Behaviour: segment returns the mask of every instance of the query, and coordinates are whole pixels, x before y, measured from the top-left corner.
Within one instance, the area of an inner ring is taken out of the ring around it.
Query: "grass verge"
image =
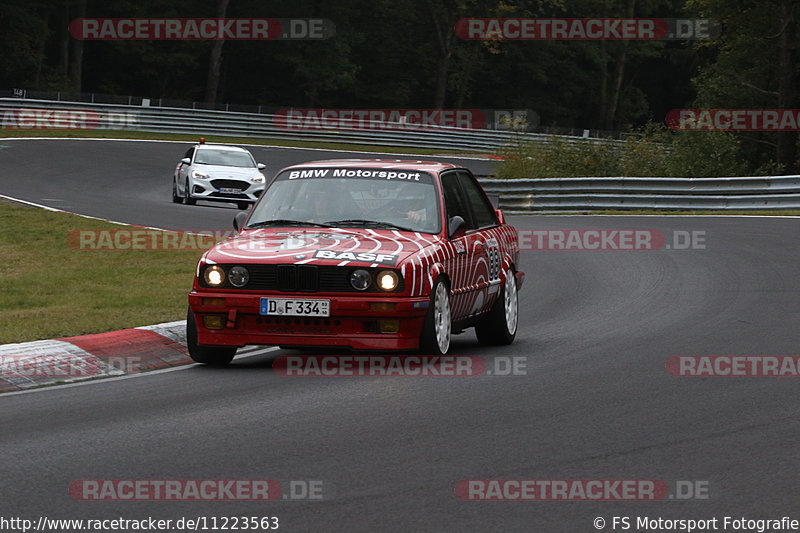
[[[0,271],[0,344],[11,343],[102,332],[183,319],[197,261],[203,250],[159,251],[96,251],[76,249],[68,243],[67,236],[71,230],[120,230],[122,226],[72,215],[3,202],[0,207],[0,254],[4,259],[4,266]]]

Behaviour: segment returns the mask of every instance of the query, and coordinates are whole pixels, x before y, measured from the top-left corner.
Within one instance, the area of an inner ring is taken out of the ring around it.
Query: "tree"
[[[697,107],[724,108],[775,108],[792,109],[796,107],[795,89],[798,66],[796,56],[798,42],[797,17],[800,12],[800,0],[690,0],[686,3],[689,11],[699,16],[723,22],[725,30],[720,37],[710,42],[697,41],[696,49],[706,57],[706,65],[694,81],[698,91]],[[754,167],[776,161],[785,173],[797,173],[797,131],[777,133],[741,133],[747,157]],[[766,156],[763,149],[765,145],[773,148]]]

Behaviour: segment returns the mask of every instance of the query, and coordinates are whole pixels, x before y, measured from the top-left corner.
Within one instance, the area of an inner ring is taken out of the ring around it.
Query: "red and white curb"
[[[97,378],[119,376],[192,363],[186,347],[185,320],[97,334],[13,344],[0,345],[0,392],[18,391],[49,385],[74,382]]]

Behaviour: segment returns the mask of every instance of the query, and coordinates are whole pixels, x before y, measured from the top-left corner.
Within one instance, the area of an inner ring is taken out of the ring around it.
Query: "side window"
[[[191,161],[194,151],[194,147],[190,148],[189,148],[183,157],[185,158],[189,158]]]
[[[496,226],[498,223],[494,210],[476,180],[468,172],[459,171],[458,175],[461,185],[473,214],[475,224],[474,228],[484,228]]]
[[[447,221],[454,216],[461,216],[467,223],[467,228],[472,228],[471,219],[468,206],[464,200],[459,183],[457,172],[449,172],[442,175],[442,186],[445,203]]]

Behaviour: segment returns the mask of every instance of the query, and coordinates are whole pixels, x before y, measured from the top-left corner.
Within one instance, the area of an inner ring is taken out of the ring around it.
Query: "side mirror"
[[[187,157],[188,158],[183,158],[181,161],[182,163],[187,164],[187,165],[191,163],[191,159]]]
[[[266,168],[266,165],[262,163],[257,163],[257,166],[258,170],[262,170]]]
[[[498,208],[495,211],[496,216],[498,220],[499,224],[503,225],[506,223],[504,215],[502,210]]]
[[[243,227],[248,214],[247,212],[241,211],[234,217],[233,222],[233,226],[235,230],[240,231]]]
[[[466,221],[460,216],[456,215],[456,216],[450,218],[448,222],[448,238],[452,238],[456,237],[458,233],[463,233],[465,230]]]

